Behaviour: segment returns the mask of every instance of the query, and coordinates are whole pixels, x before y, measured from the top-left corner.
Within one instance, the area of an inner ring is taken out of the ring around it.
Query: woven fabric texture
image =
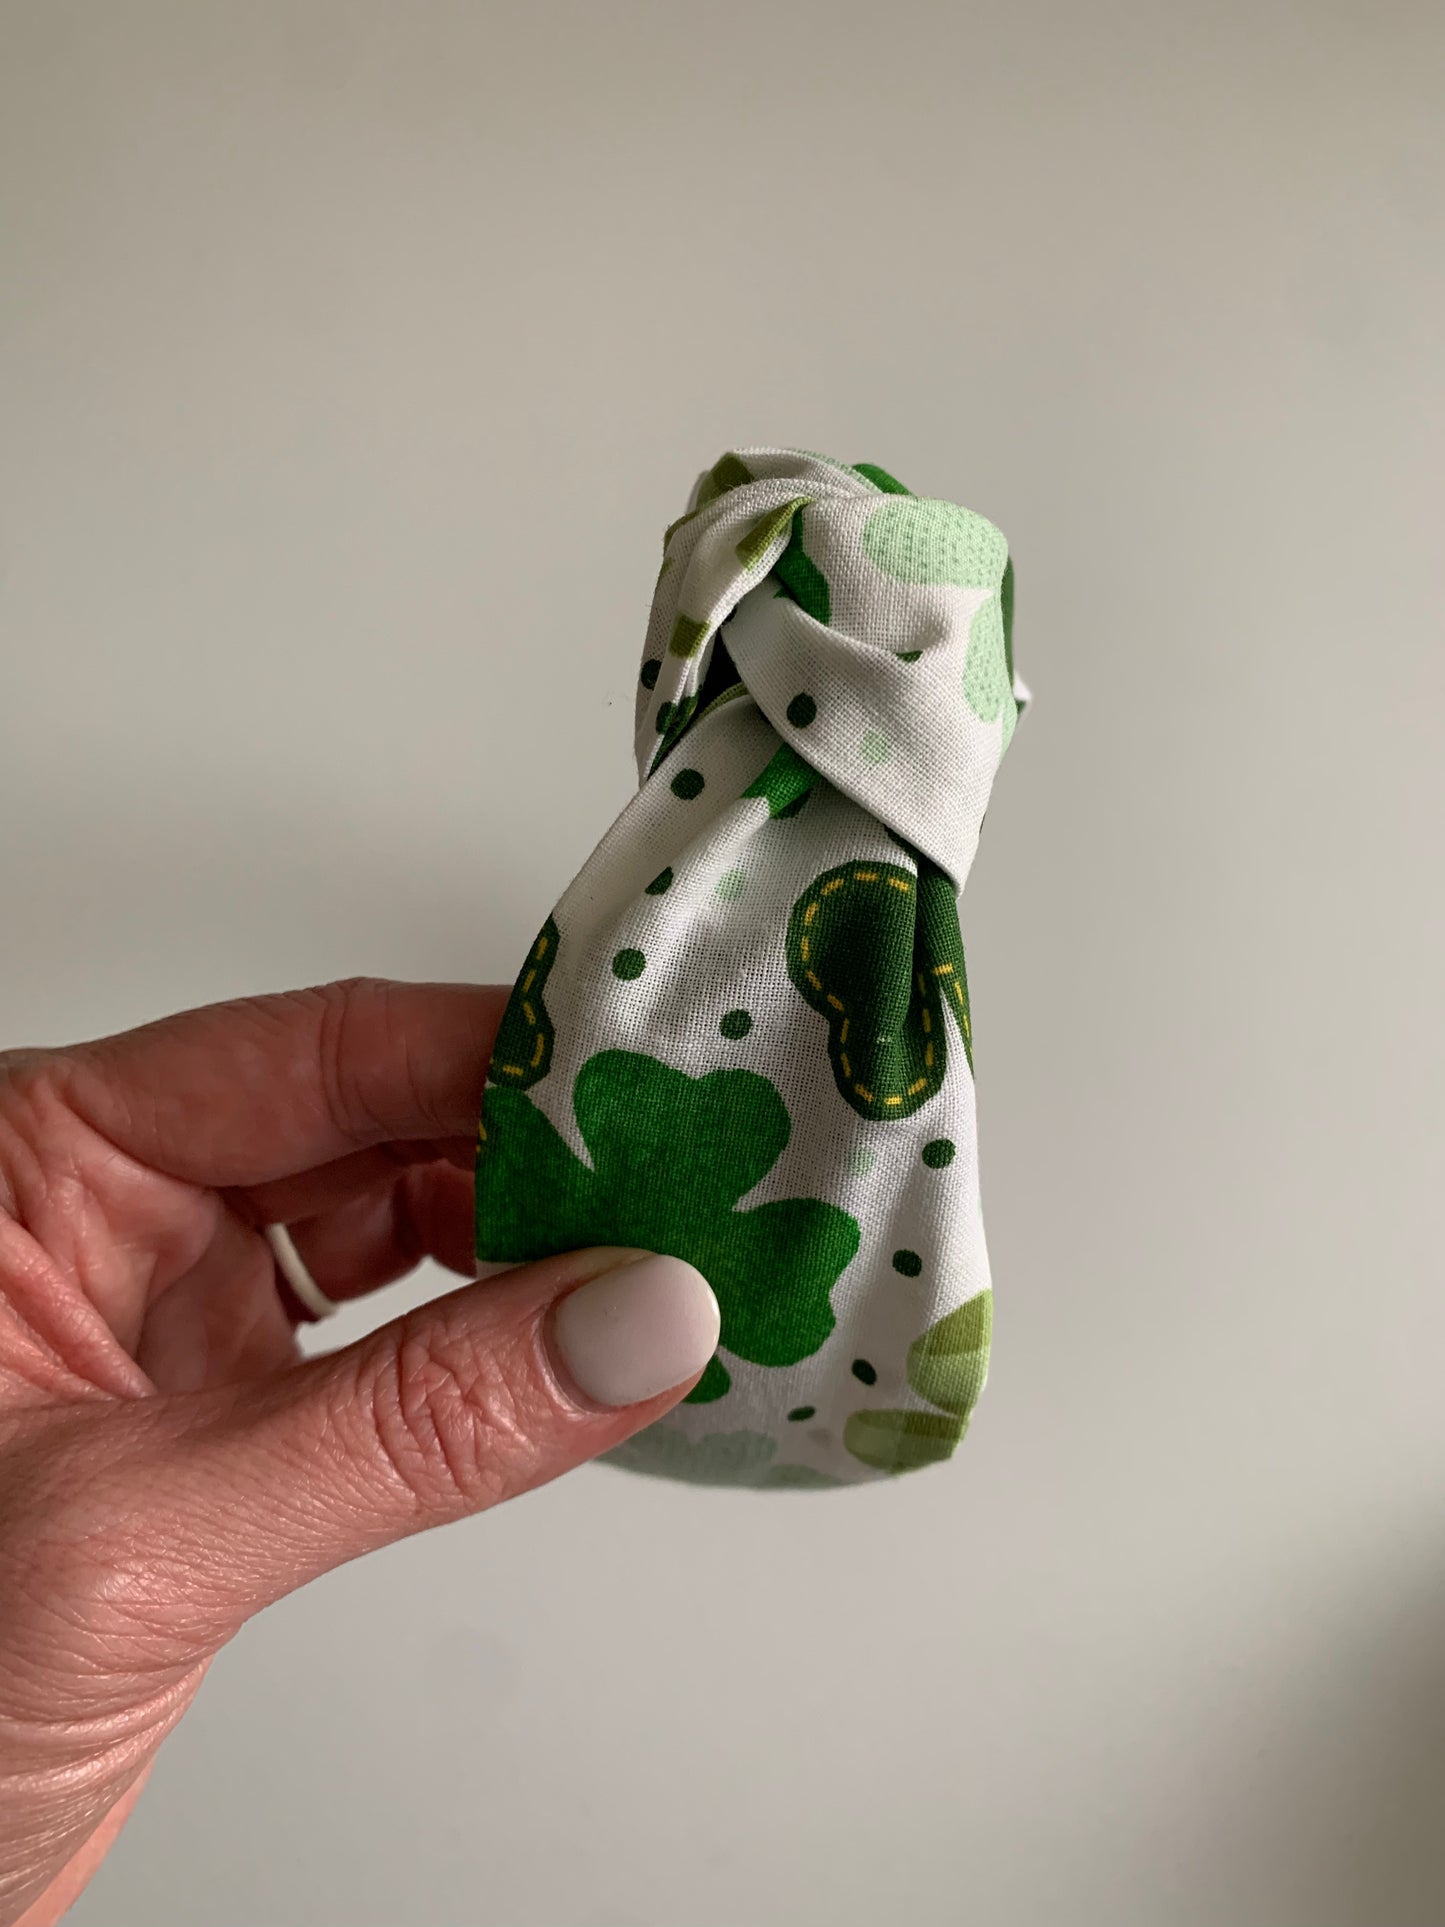
[[[667,530],[639,679],[635,739],[641,788],[562,897],[529,952],[506,1010],[483,1102],[477,1169],[477,1251],[483,1262],[513,1263],[588,1244],[631,1245],[686,1258],[710,1279],[723,1309],[719,1352],[685,1403],[609,1456],[628,1468],[707,1483],[806,1489],[873,1479],[946,1460],[962,1437],[987,1375],[993,1295],[980,1208],[971,1013],[957,908],[996,771],[1027,695],[1012,663],[1012,572],[1004,536],[980,514],[910,493],[886,471],[781,448],[743,448],[726,454],[694,484],[686,512]]]

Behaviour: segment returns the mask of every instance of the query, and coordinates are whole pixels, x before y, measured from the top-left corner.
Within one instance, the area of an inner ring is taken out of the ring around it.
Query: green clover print
[[[908,1348],[907,1377],[914,1391],[941,1411],[863,1410],[852,1413],[844,1428],[844,1446],[854,1457],[878,1470],[896,1474],[947,1460],[963,1437],[986,1380],[992,1331],[992,1291],[988,1287],[937,1321]]]
[[[685,1259],[707,1276],[721,1304],[721,1347],[754,1364],[786,1367],[819,1350],[834,1328],[830,1291],[859,1248],[859,1226],[846,1212],[814,1198],[788,1198],[739,1211],[736,1203],[771,1170],[790,1138],[787,1108],[769,1079],[744,1069],[719,1069],[694,1079],[644,1054],[611,1049],[589,1058],[578,1073],[573,1094],[574,1112],[592,1167],[580,1161],[525,1092],[492,1084],[486,1091],[477,1172],[478,1256],[488,1261],[519,1262],[591,1244],[632,1246]],[[732,1381],[716,1356],[688,1399],[701,1403],[724,1396]]]

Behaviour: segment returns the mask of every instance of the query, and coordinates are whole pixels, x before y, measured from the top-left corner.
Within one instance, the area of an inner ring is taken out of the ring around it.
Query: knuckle
[[[463,1514],[484,1509],[533,1483],[541,1459],[538,1441],[549,1416],[550,1401],[519,1347],[486,1348],[436,1322],[434,1316],[405,1327],[378,1356],[367,1386],[370,1423],[387,1472],[426,1513]]]
[[[368,1080],[380,1055],[375,1040],[387,1038],[394,1024],[395,990],[385,979],[357,976],[333,982],[306,994],[319,1004],[318,1051],[321,1083],[330,1121],[343,1136],[388,1135],[389,1121],[378,1114],[368,1095]]]

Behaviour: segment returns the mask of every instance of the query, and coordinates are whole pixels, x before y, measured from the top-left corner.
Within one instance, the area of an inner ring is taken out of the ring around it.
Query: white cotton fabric
[[[614,1455],[633,1468],[714,1482],[806,1486],[872,1479],[944,1453],[904,1443],[897,1467],[877,1448],[913,1414],[925,1440],[948,1428],[908,1363],[926,1333],[992,1285],[980,1203],[974,1083],[954,1014],[948,1018],[949,1065],[940,1088],[907,1116],[865,1117],[843,1097],[826,1019],[802,997],[786,955],[789,920],[821,877],[846,865],[881,865],[917,877],[917,852],[963,889],[991,788],[1025,692],[1007,664],[1002,603],[1007,544],[991,522],[949,504],[886,491],[862,473],[797,450],[744,447],[698,479],[685,520],[670,532],[647,631],[634,737],[641,788],[555,907],[557,947],[544,995],[555,1033],[546,1071],[525,1093],[583,1164],[590,1160],[573,1107],[578,1072],[601,1051],[641,1052],[691,1079],[742,1068],[770,1081],[792,1125],[785,1149],[737,1209],[777,1199],[821,1199],[856,1220],[859,1245],[829,1294],[835,1327],[816,1352],[786,1365],[757,1364],[728,1351],[726,1300],[720,1361],[731,1384],[719,1399],[681,1406]],[[796,813],[776,815],[766,796],[746,796],[785,744],[821,778]],[[795,532],[830,604],[826,623],[804,610],[773,573]],[[704,686],[719,634],[743,682],[699,713],[670,749],[668,724]],[[752,532],[799,499],[806,504],[748,566],[738,556]],[[720,1033],[721,1018],[742,1010],[752,1022],[741,1038]],[[946,1141],[954,1148],[943,1169],[925,1162],[923,1149]],[[489,1252],[485,1186],[479,1186],[479,1250]],[[630,954],[645,960],[635,978],[619,977],[614,960]],[[893,1262],[898,1252],[920,1261],[912,1276]],[[669,869],[671,885],[650,895],[648,885]]]

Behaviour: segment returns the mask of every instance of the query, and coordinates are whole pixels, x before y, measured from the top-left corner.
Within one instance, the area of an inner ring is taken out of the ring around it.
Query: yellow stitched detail
[[[544,933],[539,938],[535,953],[535,957],[539,960],[543,957],[548,946],[549,941]]]
[[[528,1024],[535,1028],[537,1022],[534,1010],[530,1004],[524,999],[522,1003],[522,1010]]]
[[[516,1076],[520,1076],[524,1074],[524,1067],[516,1065],[502,1065],[498,1068],[505,1074]]]
[[[536,1047],[531,1062],[531,1068],[536,1069],[540,1063],[545,1049],[545,1035],[539,1031],[537,1038]]]
[[[904,1092],[879,1098],[861,1082],[853,1079],[851,1061],[845,1050],[851,1026],[845,1002],[827,988],[811,962],[812,939],[798,931],[798,956],[807,982],[841,1018],[836,1039],[839,1068],[844,1079],[851,1081],[854,1092],[867,1104],[896,1109],[927,1091],[932,1081],[930,1074],[922,1076],[907,1085]],[[919,996],[924,1002],[919,1013],[925,1042],[923,1061],[926,1073],[933,1072],[936,1045],[932,1037],[932,1014],[927,1001],[931,977],[950,979],[965,1040],[971,1043],[971,1028],[964,990],[955,965],[945,961],[914,973]],[[913,891],[918,879],[881,874],[878,869],[856,868],[846,876],[836,876],[818,886],[817,895],[804,906],[801,920],[804,930],[814,925],[821,900],[850,882],[869,884],[882,881],[907,894]]]
[[[530,991],[531,985],[536,975],[536,971],[534,967],[528,971],[523,981],[521,988],[524,995]]]

